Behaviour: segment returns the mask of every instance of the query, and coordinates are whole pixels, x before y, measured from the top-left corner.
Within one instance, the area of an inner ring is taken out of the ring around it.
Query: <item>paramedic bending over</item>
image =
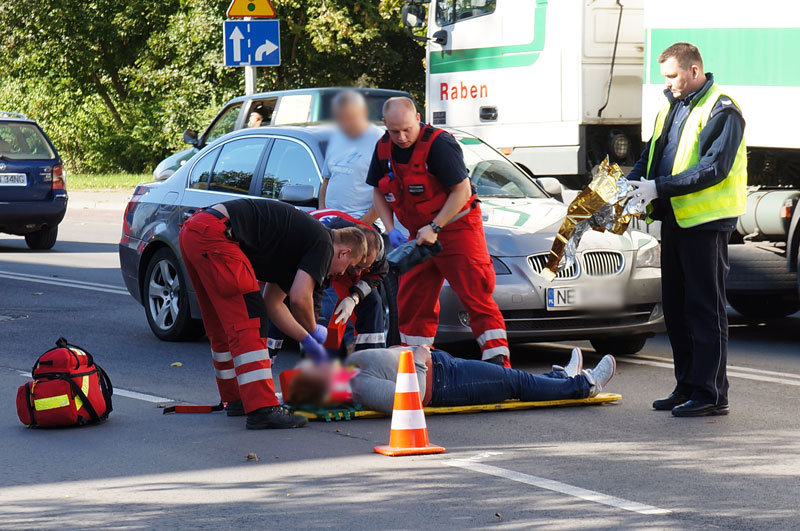
[[[438,327],[439,295],[446,278],[468,312],[473,333],[481,348],[483,360],[510,367],[510,357],[504,321],[497,305],[492,297],[495,285],[495,274],[486,244],[479,202],[472,186],[459,144],[449,133],[422,123],[413,102],[409,98],[399,97],[386,100],[383,111],[387,132],[378,143],[368,172],[367,183],[374,187],[374,203],[392,244],[398,247],[405,239],[394,226],[393,213],[420,245],[440,242],[444,248],[440,254],[400,277],[398,296],[399,328],[402,342],[407,345],[432,345]]]

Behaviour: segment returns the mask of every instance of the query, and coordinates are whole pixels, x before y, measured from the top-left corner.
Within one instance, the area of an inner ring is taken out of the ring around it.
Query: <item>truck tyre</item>
[[[180,341],[196,339],[204,333],[202,320],[192,319],[186,284],[178,261],[170,249],[162,248],[154,253],[147,267],[143,283],[143,303],[148,323],[153,333],[160,339],[164,341]]]
[[[48,250],[52,248],[56,242],[58,231],[58,225],[51,227],[47,227],[25,235],[25,240],[28,247],[33,250]]]
[[[755,319],[778,319],[796,313],[800,308],[800,300],[782,295],[775,295],[771,297],[769,295],[750,293],[728,293],[727,298],[730,305],[739,313],[746,318]]]
[[[632,355],[642,350],[648,338],[648,335],[633,335],[635,336],[623,337],[599,338],[591,339],[590,343],[597,353],[603,355],[609,354],[616,355]]]

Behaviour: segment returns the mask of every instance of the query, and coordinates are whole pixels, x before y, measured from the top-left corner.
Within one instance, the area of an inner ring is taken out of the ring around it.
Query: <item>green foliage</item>
[[[70,191],[81,191],[85,190],[94,191],[117,190],[128,191],[132,191],[136,185],[152,181],[152,174],[137,174],[115,173],[113,174],[67,174],[67,186]]]
[[[23,112],[41,123],[71,170],[97,172],[146,172],[165,156],[182,148],[181,132],[186,128],[203,129],[227,100],[244,92],[243,71],[222,66],[222,25],[229,0],[60,0],[49,2],[38,0],[17,0],[0,3],[0,39],[4,52],[0,57],[0,109]],[[259,91],[339,85],[357,85],[407,89],[421,102],[424,92],[423,48],[407,37],[400,23],[400,0],[272,0],[281,20],[282,67],[259,70]]]

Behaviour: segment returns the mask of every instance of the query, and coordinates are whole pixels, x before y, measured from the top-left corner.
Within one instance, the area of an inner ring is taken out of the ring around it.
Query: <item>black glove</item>
[[[401,245],[388,253],[387,260],[393,273],[401,275],[409,271],[418,265],[428,260],[438,254],[443,250],[442,244],[437,240],[433,245],[417,245],[416,240],[411,240]]]

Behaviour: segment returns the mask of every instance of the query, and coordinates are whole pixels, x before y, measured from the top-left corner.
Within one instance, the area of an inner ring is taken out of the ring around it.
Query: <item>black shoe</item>
[[[672,409],[672,414],[677,417],[695,417],[708,416],[729,415],[729,404],[718,404],[705,403],[695,400],[690,400],[678,406],[677,406]]]
[[[690,400],[689,396],[677,394],[673,392],[667,398],[654,401],[652,405],[653,409],[663,411],[671,410],[675,407],[685,403]]]
[[[500,355],[494,356],[494,357],[483,360],[483,361],[497,365],[502,366],[500,367],[504,366],[505,356],[501,354]]]
[[[268,407],[260,408],[247,414],[246,429],[271,429],[294,428],[302,427],[308,424],[308,420],[305,416],[293,414],[281,406]]]
[[[225,407],[226,415],[230,417],[236,417],[245,415],[244,407],[242,401],[238,400],[239,401],[228,402]]]

